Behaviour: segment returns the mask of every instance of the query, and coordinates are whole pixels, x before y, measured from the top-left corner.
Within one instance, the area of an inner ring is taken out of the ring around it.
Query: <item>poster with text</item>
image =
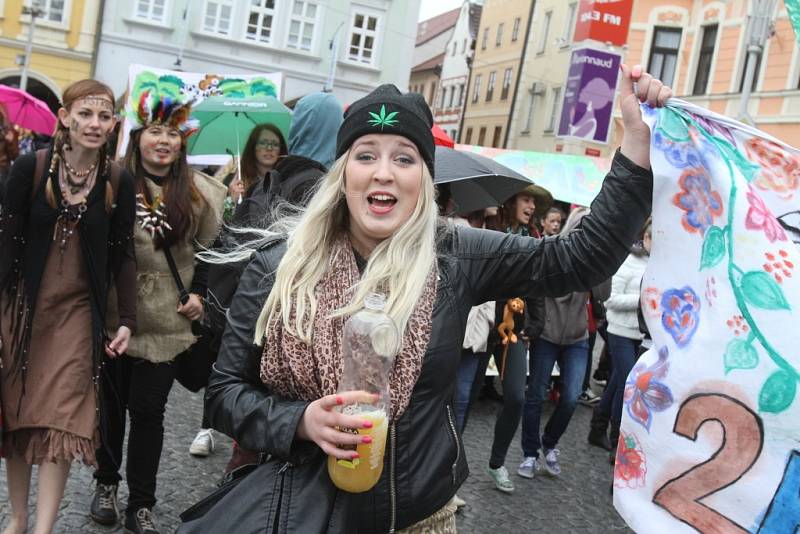
[[[621,59],[621,55],[588,48],[583,48],[572,51],[570,66],[564,92],[564,96],[558,131],[558,136],[575,138],[600,143],[608,143],[615,95]]]
[[[196,73],[161,69],[142,65],[132,64],[129,68],[129,77],[124,115],[124,121],[117,150],[118,156],[123,156],[127,146],[131,124],[128,114],[132,114],[143,91],[150,91],[176,98],[182,97],[193,100],[195,106],[208,96],[221,96],[246,99],[250,97],[271,96],[281,100],[282,73],[240,74]],[[189,156],[189,163],[200,165],[204,164],[217,165],[226,163],[230,158],[227,154],[217,156]]]

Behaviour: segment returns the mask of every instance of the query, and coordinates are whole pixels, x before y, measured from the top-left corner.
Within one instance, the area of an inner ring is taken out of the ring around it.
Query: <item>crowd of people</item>
[[[5,460],[11,513],[4,534],[27,532],[32,465],[39,466],[34,533],[52,532],[73,461],[93,466],[96,487],[86,510],[98,524],[123,523],[125,533],[160,533],[154,512],[168,395],[175,381],[205,385],[205,406],[199,431],[187,451],[200,457],[214,453],[214,431],[231,436],[236,444],[220,489],[185,514],[179,532],[222,532],[235,525],[240,532],[456,532],[457,491],[468,475],[462,434],[493,357],[503,390],[487,470],[499,491],[515,491],[506,465],[509,448],[522,421],[521,477],[560,473],[558,443],[580,401],[596,405],[588,442],[611,450],[620,427],[622,388],[642,344],[637,317],[639,286],[649,248],[652,176],[649,170],[649,130],[641,119],[640,102],[662,107],[672,92],[638,67],[623,66],[621,105],[626,135],[592,208],[572,206],[567,217],[545,189],[532,184],[497,207],[461,215],[434,182],[436,171],[432,113],[422,97],[385,84],[343,110],[331,93],[314,93],[297,101],[288,138],[273,124],[255,126],[240,157],[211,174],[190,166],[186,141],[196,130],[190,102],[147,93],[128,117],[133,127],[124,157],[116,161],[110,143],[117,120],[113,90],[94,79],[77,82],[65,90],[52,143],[20,154],[6,124],[0,144],[0,397],[2,401],[2,456]],[[329,457],[357,466],[358,446],[371,443],[372,421],[344,408],[377,401],[370,392],[340,390],[343,324],[374,293],[385,295],[385,312],[397,326],[402,340],[389,377],[388,433],[381,473],[373,489],[357,494],[340,491],[327,474]],[[612,373],[600,403],[588,385],[596,333],[605,338]],[[548,395],[556,401],[555,410],[541,431],[542,406]],[[121,515],[116,494],[123,479],[130,492]],[[130,421],[123,463],[126,418]]]

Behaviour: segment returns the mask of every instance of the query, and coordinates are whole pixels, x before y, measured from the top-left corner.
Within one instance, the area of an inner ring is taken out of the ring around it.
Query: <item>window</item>
[[[472,135],[473,131],[473,128],[472,127],[468,127],[466,131],[465,142],[465,144],[470,144],[471,142]]]
[[[524,127],[521,133],[528,133],[531,131],[534,113],[535,107],[535,103],[536,95],[531,91],[529,104],[527,116]]]
[[[489,75],[487,86],[486,99],[487,102],[491,101],[493,97],[493,93],[496,79],[496,71],[492,71]]]
[[[452,51],[452,56],[455,56],[457,52],[458,44],[457,42],[453,42]]]
[[[318,5],[314,3],[306,0],[294,0],[292,12],[290,19],[289,30],[287,40],[287,47],[308,51],[312,50],[314,32],[317,16]]]
[[[511,37],[511,41],[514,42],[518,40],[521,21],[520,17],[515,18],[513,25]]]
[[[246,33],[246,38],[250,40],[256,40],[262,42],[269,43],[271,40],[273,19],[275,15],[275,0],[251,0],[250,3]]]
[[[350,60],[368,64],[372,64],[374,57],[378,32],[378,28],[379,20],[377,16],[360,13],[354,13],[351,31],[350,43],[348,56]],[[435,92],[431,91],[431,102]]]
[[[458,105],[459,107],[463,106],[464,96],[465,85],[460,83],[459,88],[459,92]]]
[[[454,140],[457,138],[457,133],[456,129],[451,129],[450,134],[450,138]]]
[[[441,109],[445,107],[447,91],[447,88],[442,88],[441,93],[441,99],[438,107]]]
[[[428,104],[432,107],[434,102],[436,91],[436,82],[431,82],[429,95]]]
[[[562,37],[562,46],[568,46],[571,42],[576,20],[577,10],[577,3],[571,3],[568,7],[568,11],[567,18]]]
[[[461,52],[463,55],[466,51],[467,45],[467,40],[465,37],[462,42],[462,47]]]
[[[492,145],[492,147],[496,148],[500,147],[501,143],[500,139],[501,137],[502,130],[502,126],[495,126],[494,131]]]
[[[477,143],[479,146],[483,146],[485,141],[486,133],[486,127],[482,127],[479,129],[479,133]]]
[[[502,37],[504,25],[503,23],[499,23],[497,28],[496,39],[496,46],[500,46],[502,42]]]
[[[672,85],[676,69],[678,53],[681,37],[681,28],[675,28],[655,27],[651,51],[650,56],[648,72],[655,78],[660,80],[666,85]]]
[[[233,7],[233,0],[207,0],[205,5],[204,24],[204,31],[212,33],[216,33],[229,36],[231,27],[231,19]]]
[[[549,11],[544,14],[544,19],[542,27],[542,31],[540,35],[540,41],[537,48],[537,54],[541,54],[545,52],[549,32],[550,24],[552,17],[552,11]]]
[[[483,33],[481,49],[484,50],[487,48],[488,37],[489,33],[489,29],[490,28],[486,27]]]
[[[137,0],[135,12],[135,17],[141,19],[153,22],[164,23],[166,11],[165,6],[167,0]],[[63,16],[64,0],[46,0],[44,3],[40,2],[40,6],[47,11],[47,20],[59,22],[63,22]],[[56,13],[58,13],[57,18],[54,18]]]
[[[555,126],[557,119],[557,113],[560,99],[561,95],[561,88],[559,87],[553,89],[552,94],[553,94],[552,99],[550,113],[547,122],[547,124],[544,130],[546,132],[554,132]]]
[[[510,89],[513,70],[512,68],[506,68],[504,74],[503,83],[501,93],[501,100],[505,100],[508,98],[509,90]]]
[[[45,14],[38,20],[61,24],[65,23],[65,0],[40,0],[37,2],[33,3],[39,6]],[[163,15],[163,2],[167,0],[161,0],[162,10]],[[27,6],[31,2],[24,2]],[[0,2],[0,10],[2,7],[2,2]],[[144,4],[148,2],[140,2]]]
[[[480,97],[480,92],[482,75],[478,74],[475,78],[472,99],[472,103],[477,103]]]
[[[706,93],[716,41],[718,27],[716,24],[703,27],[702,41],[699,54],[693,91],[692,95],[701,95]]]
[[[454,102],[456,89],[456,86],[450,86],[450,91],[448,107],[451,108],[454,106]]]
[[[759,74],[761,64],[761,60],[762,54],[756,54],[756,60],[751,87],[751,91],[755,91]],[[739,92],[743,91],[747,68],[749,63],[751,56],[747,51],[746,46],[744,50],[745,58],[744,65],[742,70],[740,84],[739,88]]]

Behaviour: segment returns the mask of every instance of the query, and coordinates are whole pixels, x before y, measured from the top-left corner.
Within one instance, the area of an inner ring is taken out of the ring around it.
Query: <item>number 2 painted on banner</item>
[[[722,425],[723,437],[721,446],[708,460],[692,467],[666,483],[654,494],[653,502],[662,507],[679,520],[706,534],[743,534],[749,532],[745,528],[699,501],[737,482],[753,465],[760,454],[763,446],[763,424],[759,416],[738,400],[723,394],[698,394],[688,397],[680,407],[672,432],[696,442],[699,430],[706,422],[713,421]]]

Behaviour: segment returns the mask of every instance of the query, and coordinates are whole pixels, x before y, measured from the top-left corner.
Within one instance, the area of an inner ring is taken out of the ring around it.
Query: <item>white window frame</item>
[[[315,50],[317,38],[316,38],[319,25],[321,11],[322,7],[319,2],[311,0],[292,0],[285,40],[285,46],[292,49],[310,52]],[[312,29],[311,34],[311,41],[308,48],[302,46],[303,35],[306,25],[310,25]],[[291,28],[294,21],[299,23],[299,29],[297,45],[290,44],[290,38],[292,34]],[[294,8],[298,1],[303,3],[303,15],[294,15]],[[305,15],[309,5],[314,5],[316,9],[313,19]]]
[[[544,129],[544,133],[553,133],[557,126],[558,114],[562,88],[560,87],[554,87],[552,90],[552,97],[550,113],[548,117],[547,122]]]
[[[536,101],[537,95],[531,92],[530,95],[529,107],[528,108],[526,120],[523,129],[520,133],[523,134],[530,134],[532,126],[536,105]]]
[[[477,104],[480,99],[480,94],[482,78],[482,74],[477,74],[474,81],[472,99],[472,103]]]
[[[502,43],[502,40],[504,28],[504,23],[499,23],[496,32],[495,47],[500,47]]]
[[[518,40],[521,23],[521,18],[519,17],[515,17],[512,29],[511,40],[512,42],[516,42]]]
[[[132,18],[139,21],[143,21],[152,24],[167,25],[171,6],[171,0],[163,0],[163,11],[160,19],[153,18],[152,12],[153,14],[154,3],[158,0],[133,0]],[[143,16],[139,14],[139,5],[141,1],[146,1],[148,4],[147,16]]]
[[[40,26],[62,30],[67,30],[69,22],[69,15],[71,12],[72,4],[72,0],[64,0],[64,4],[62,10],[62,21],[52,21],[44,16],[36,18],[36,26]],[[30,15],[21,15],[19,19],[21,23],[27,24],[29,27],[31,20]],[[39,0],[45,3],[45,5],[39,7],[47,12],[48,8],[49,0]],[[2,10],[4,7],[5,2],[0,0],[0,21],[2,18]],[[23,2],[25,5],[29,5],[31,1],[27,0]]]
[[[244,9],[244,34],[243,39],[251,42],[270,45],[274,42],[278,19],[278,9],[280,4],[279,0],[273,0],[274,7],[270,8],[259,6],[254,6],[248,2]],[[272,16],[271,23],[269,27],[269,36],[266,40],[261,38],[261,32],[264,27],[263,23],[265,16]],[[253,12],[259,13],[258,25],[255,34],[251,36],[250,31],[250,17]]]
[[[381,38],[384,21],[385,13],[359,5],[352,8],[350,18],[350,27],[347,35],[348,37],[345,46],[345,56],[350,63],[371,66],[375,66],[380,52]],[[359,15],[364,17],[365,22],[369,17],[376,18],[375,30],[370,30],[367,28],[356,28],[356,19]],[[367,37],[372,37],[372,43],[371,55],[368,61],[363,60],[364,42]],[[355,33],[361,35],[358,47],[358,53],[354,56],[351,51],[352,46],[352,38]]]
[[[562,41],[561,46],[566,47],[570,45],[572,41],[576,20],[578,8],[578,2],[573,2],[568,5],[567,20],[561,37]]]
[[[233,26],[236,20],[235,16],[236,0],[205,0],[202,15],[202,32],[214,35],[231,36],[233,31]],[[230,13],[227,31],[220,31],[221,9],[226,6],[230,7]],[[208,10],[211,4],[216,4],[217,10],[214,16],[214,24],[212,30],[207,26]]]
[[[553,14],[552,10],[544,12],[543,29],[540,40],[537,46],[536,54],[544,54],[546,50],[547,41]]]
[[[487,83],[486,98],[485,102],[489,102],[493,101],[495,84],[496,86],[497,71],[490,71]]]
[[[508,99],[511,89],[511,81],[513,77],[513,68],[508,66],[504,71],[503,79],[501,87],[500,96],[501,101]],[[502,95],[505,91],[505,96]]]

